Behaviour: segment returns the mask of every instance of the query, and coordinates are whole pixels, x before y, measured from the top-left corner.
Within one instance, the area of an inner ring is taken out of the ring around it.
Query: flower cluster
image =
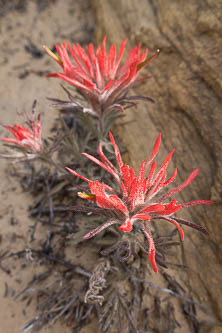
[[[48,74],[47,77],[57,77],[73,85],[77,88],[90,104],[90,109],[82,106],[83,111],[88,112],[99,118],[103,113],[115,109],[123,110],[125,105],[130,106],[135,105],[135,100],[140,98],[151,101],[151,99],[140,96],[127,96],[129,89],[139,80],[136,80],[139,71],[155,57],[159,54],[159,49],[152,57],[147,57],[148,53],[148,49],[141,51],[141,44],[130,49],[124,64],[120,65],[123,56],[127,40],[122,41],[118,55],[116,51],[116,45],[112,45],[107,53],[106,47],[106,36],[103,41],[102,47],[98,46],[95,52],[92,42],[86,47],[86,51],[78,44],[71,45],[67,41],[67,47],[64,42],[60,46],[56,45],[58,56],[45,46],[43,47],[46,51],[62,68],[64,72]],[[74,61],[71,62],[68,50]],[[79,102],[76,102],[76,106],[80,106]]]
[[[5,128],[7,128],[15,138],[16,139],[4,137],[0,139],[4,141],[11,144],[14,144],[15,146],[23,148],[25,152],[36,154],[36,153],[40,153],[42,150],[41,128],[40,119],[40,115],[38,115],[36,122],[33,120],[28,119],[27,122],[28,128],[23,125],[23,126],[16,124],[14,126],[6,125]]]
[[[182,190],[194,180],[197,175],[199,170],[195,169],[188,177],[183,184],[170,190],[164,194],[159,194],[159,192],[174,180],[177,174],[177,169],[175,169],[171,177],[166,180],[166,169],[172,157],[174,150],[170,152],[163,163],[160,168],[156,171],[156,162],[154,159],[158,152],[161,140],[161,135],[160,133],[154,145],[153,151],[149,160],[144,160],[141,164],[138,175],[135,174],[134,169],[123,163],[119,149],[111,133],[109,133],[110,139],[114,148],[118,169],[108,160],[104,154],[100,144],[98,152],[101,160],[98,159],[86,153],[82,153],[89,159],[103,168],[113,176],[118,184],[119,191],[97,180],[90,180],[80,175],[70,168],[67,168],[72,174],[88,182],[88,184],[91,194],[79,193],[79,197],[95,201],[98,207],[110,211],[113,217],[107,222],[88,233],[84,238],[89,239],[102,230],[115,223],[121,224],[120,229],[125,232],[131,232],[135,222],[144,233],[149,243],[149,259],[155,273],[158,271],[155,259],[155,246],[151,232],[148,227],[146,222],[156,219],[160,219],[165,220],[175,225],[179,231],[183,241],[184,235],[180,224],[185,224],[205,233],[208,232],[200,226],[173,216],[174,213],[178,212],[181,208],[193,206],[199,204],[211,204],[212,202],[208,200],[197,200],[185,203],[178,204],[176,199],[169,199],[175,194]],[[149,167],[148,175],[146,178],[145,174]]]
[[[166,178],[167,168],[173,154],[174,150],[170,152],[159,169],[155,160],[161,141],[161,134],[157,137],[150,159],[142,161],[138,175],[134,169],[123,163],[119,149],[111,133],[108,133],[114,149],[117,163],[117,167],[112,164],[103,153],[101,143],[99,147],[98,152],[100,159],[86,153],[82,154],[104,169],[113,176],[117,184],[115,188],[97,180],[88,179],[71,169],[67,168],[71,173],[88,183],[90,193],[77,193],[81,198],[93,201],[97,204],[97,208],[93,207],[92,211],[100,213],[109,218],[105,223],[99,226],[84,236],[85,239],[89,239],[104,229],[114,224],[119,224],[120,231],[131,232],[135,226],[135,229],[143,232],[149,243],[149,259],[154,272],[158,272],[155,255],[156,250],[149,224],[152,220],[165,220],[175,225],[183,241],[184,235],[181,226],[183,224],[194,228],[207,234],[206,230],[200,226],[175,216],[177,212],[183,208],[201,204],[212,204],[210,200],[197,200],[185,203],[179,203],[172,197],[191,183],[197,176],[199,169],[195,169],[182,184],[163,193],[162,190],[175,180],[177,173],[176,168],[170,178]],[[99,131],[99,137],[106,136],[111,125],[115,118],[115,114],[109,113],[115,111],[122,111],[126,108],[136,105],[135,100],[140,99],[148,101],[152,99],[142,96],[128,96],[130,88],[138,82],[138,72],[159,54],[159,50],[152,56],[148,58],[148,49],[141,51],[141,44],[130,49],[124,63],[122,61],[127,40],[122,41],[118,54],[114,44],[107,50],[105,37],[102,44],[95,50],[92,42],[87,46],[85,51],[79,44],[62,43],[61,46],[56,45],[57,55],[44,46],[46,51],[61,67],[64,72],[48,74],[47,77],[57,77],[75,86],[80,93],[88,101],[89,107],[84,106],[64,88],[70,99],[71,103],[53,99],[61,104],[74,106],[96,117]],[[41,133],[40,114],[36,120],[26,120],[27,127],[16,124],[12,126],[5,126],[15,138],[2,137],[2,140],[27,153],[31,159],[43,151]],[[42,160],[54,162],[47,156],[41,154]]]

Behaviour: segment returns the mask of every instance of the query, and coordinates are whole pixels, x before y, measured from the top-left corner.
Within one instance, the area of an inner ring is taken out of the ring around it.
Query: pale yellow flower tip
[[[81,198],[91,200],[95,201],[94,200],[96,199],[96,195],[92,194],[84,193],[86,192],[78,192],[78,196]]]
[[[43,45],[44,50],[56,61],[62,66],[63,66],[63,61],[54,53],[50,50],[47,46]]]

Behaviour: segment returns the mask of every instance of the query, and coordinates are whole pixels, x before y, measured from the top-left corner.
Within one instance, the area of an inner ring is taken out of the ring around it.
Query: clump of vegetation
[[[175,263],[172,259],[176,245],[179,249],[181,242],[176,239],[179,231],[183,240],[183,231],[181,225],[187,225],[207,234],[205,229],[200,226],[173,215],[182,208],[200,204],[211,204],[206,200],[198,200],[182,204],[170,198],[189,184],[197,176],[198,170],[194,170],[183,184],[162,194],[161,190],[176,178],[176,169],[170,178],[166,180],[166,169],[173,155],[171,151],[155,175],[156,163],[154,159],[161,144],[159,134],[149,161],[142,162],[138,176],[128,165],[124,164],[121,155],[126,151],[110,133],[110,142],[107,137],[116,119],[124,116],[123,111],[129,107],[135,106],[135,100],[153,101],[143,96],[128,96],[130,88],[136,83],[139,70],[150,62],[157,54],[147,58],[147,51],[140,51],[140,46],[131,49],[124,64],[120,64],[126,41],[122,42],[119,54],[116,60],[116,45],[112,46],[107,54],[104,39],[102,48],[98,47],[96,54],[91,43],[85,52],[78,44],[68,48],[75,62],[71,64],[65,44],[57,48],[58,56],[46,49],[62,68],[64,73],[49,74],[69,82],[77,88],[78,97],[65,88],[69,101],[62,101],[55,98],[50,100],[59,110],[59,115],[48,139],[42,138],[40,116],[35,117],[36,102],[33,106],[32,118],[26,117],[25,125],[5,126],[15,138],[3,138],[8,150],[3,155],[20,162],[21,168],[15,167],[15,173],[19,178],[24,189],[32,194],[34,202],[28,213],[32,219],[30,246],[16,253],[12,253],[7,257],[28,261],[30,267],[37,266],[42,269],[16,297],[24,301],[27,308],[34,299],[36,306],[36,314],[23,328],[23,332],[38,332],[44,327],[53,325],[58,320],[72,328],[72,332],[78,332],[94,318],[98,319],[98,332],[174,332],[180,325],[175,316],[175,298],[179,302],[194,332],[199,323],[195,308],[205,308],[193,300],[172,273],[165,271],[169,267],[175,270],[187,268],[182,263]],[[176,227],[171,233],[162,235],[157,222],[159,218],[168,221]],[[151,274],[158,271],[168,288],[162,287],[152,281]],[[35,239],[37,227],[42,230],[41,239]],[[149,174],[144,175],[149,166]],[[84,199],[88,201],[88,205],[84,205]]]

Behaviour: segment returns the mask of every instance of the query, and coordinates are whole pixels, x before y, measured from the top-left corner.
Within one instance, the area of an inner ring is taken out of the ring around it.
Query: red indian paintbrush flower
[[[135,174],[134,169],[123,163],[119,150],[111,133],[109,133],[111,141],[113,145],[118,166],[118,169],[108,160],[104,154],[100,144],[98,152],[101,160],[98,159],[86,153],[82,154],[106,170],[114,177],[119,186],[119,190],[117,191],[102,182],[90,180],[80,175],[71,169],[67,168],[72,174],[88,182],[91,194],[83,193],[79,193],[79,197],[95,201],[98,206],[106,210],[110,210],[115,213],[115,217],[109,221],[93,230],[83,237],[89,239],[102,230],[115,223],[121,224],[120,229],[125,232],[129,232],[132,230],[134,223],[139,224],[149,243],[149,259],[155,273],[158,271],[155,259],[155,247],[151,232],[148,227],[148,222],[155,219],[160,219],[165,220],[175,225],[179,231],[182,241],[184,237],[183,231],[180,224],[184,224],[194,228],[205,233],[208,233],[204,228],[191,222],[173,216],[174,213],[178,212],[181,208],[193,206],[199,204],[211,204],[213,201],[205,200],[199,200],[178,204],[176,199],[171,199],[172,196],[182,190],[194,180],[198,173],[199,169],[195,169],[188,177],[185,182],[177,187],[170,190],[164,194],[159,194],[159,192],[174,180],[177,174],[177,169],[174,170],[173,174],[170,178],[166,179],[166,169],[172,157],[174,150],[170,152],[160,168],[156,172],[156,162],[153,161],[158,152],[161,140],[161,133],[158,137],[154,146],[153,151],[149,160],[144,160],[141,164],[138,175]],[[149,168],[148,176],[144,175]]]
[[[40,120],[40,114],[35,123],[34,120],[27,119],[27,124],[30,128],[26,128],[23,124],[23,126],[16,124],[14,126],[6,125],[5,127],[12,133],[15,138],[15,139],[4,137],[0,139],[8,143],[11,143],[19,147],[24,148],[25,151],[29,153],[34,153],[34,154],[38,153],[42,151],[41,127]]]
[[[92,42],[86,47],[86,51],[78,44],[74,44],[70,46],[69,42],[60,44],[61,46],[56,45],[58,56],[56,55],[48,48],[44,46],[45,51],[63,68],[63,73],[54,73],[46,75],[49,77],[57,77],[75,86],[88,101],[90,105],[90,109],[82,106],[83,112],[88,112],[99,118],[102,113],[116,109],[124,110],[124,105],[128,107],[136,104],[133,100],[140,99],[151,101],[151,99],[141,96],[135,96],[127,97],[128,90],[139,80],[136,80],[139,71],[155,57],[159,54],[159,49],[152,57],[147,57],[148,53],[148,49],[141,51],[141,44],[130,49],[125,61],[121,66],[121,62],[127,40],[122,41],[118,55],[116,51],[116,45],[112,45],[107,53],[106,47],[106,36],[103,41],[102,47],[98,46],[95,52]],[[71,62],[68,50],[72,58],[73,62]],[[76,106],[80,106],[80,102],[76,102]]]

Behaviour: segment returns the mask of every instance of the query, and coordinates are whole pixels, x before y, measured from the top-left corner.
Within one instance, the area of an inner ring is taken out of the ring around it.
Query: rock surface
[[[197,198],[211,199],[216,202],[213,206],[190,208],[189,212],[184,212],[183,216],[206,227],[210,233],[210,238],[203,237],[197,232],[185,228],[185,235],[184,250],[187,263],[189,268],[186,273],[181,272],[185,283],[189,283],[192,292],[197,295],[202,302],[206,302],[216,312],[218,319],[222,320],[222,294],[217,292],[221,289],[222,281],[222,254],[221,201],[222,187],[221,183],[222,171],[220,167],[222,160],[221,130],[222,120],[221,106],[222,90],[221,60],[222,44],[222,4],[216,0],[208,1],[191,1],[164,0],[151,1],[142,0],[138,2],[131,0],[95,0],[95,5],[97,24],[97,38],[101,41],[103,35],[107,35],[109,41],[120,45],[120,41],[128,37],[130,46],[142,43],[142,47],[148,47],[151,54],[159,47],[160,55],[144,70],[145,74],[151,74],[151,78],[137,88],[137,92],[155,99],[155,105],[144,105],[140,103],[137,110],[128,110],[125,120],[130,122],[124,126],[124,131],[117,131],[127,147],[132,164],[138,167],[140,162],[149,155],[158,132],[162,131],[163,141],[160,153],[164,156],[174,147],[176,151],[173,160],[179,171],[176,183],[180,184],[194,168],[200,168],[198,177],[183,193],[180,199],[188,201]]]

